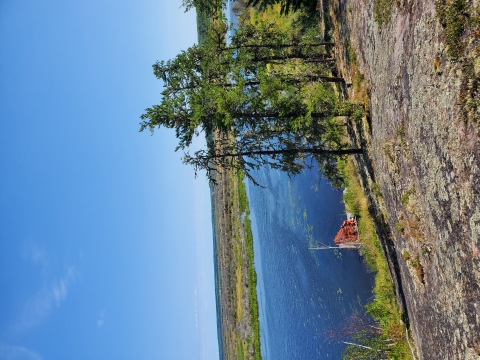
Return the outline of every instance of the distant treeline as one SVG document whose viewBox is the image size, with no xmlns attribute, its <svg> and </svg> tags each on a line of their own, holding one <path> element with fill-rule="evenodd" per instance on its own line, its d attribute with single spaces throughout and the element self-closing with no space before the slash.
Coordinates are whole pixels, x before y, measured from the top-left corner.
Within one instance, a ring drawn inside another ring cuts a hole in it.
<svg viewBox="0 0 480 360">
<path fill-rule="evenodd" d="M 318 0 L 235 0 L 235 4 L 239 3 L 239 7 L 245 7 L 249 6 L 254 7 L 262 11 L 274 5 L 278 5 L 281 15 L 286 15 L 290 13 L 302 10 L 308 12 L 313 12 L 317 9 L 319 2 Z M 197 11 L 204 13 L 210 16 L 217 15 L 220 10 L 226 7 L 228 0 L 183 0 L 182 3 L 188 12 L 191 8 L 196 8 Z"/>
</svg>

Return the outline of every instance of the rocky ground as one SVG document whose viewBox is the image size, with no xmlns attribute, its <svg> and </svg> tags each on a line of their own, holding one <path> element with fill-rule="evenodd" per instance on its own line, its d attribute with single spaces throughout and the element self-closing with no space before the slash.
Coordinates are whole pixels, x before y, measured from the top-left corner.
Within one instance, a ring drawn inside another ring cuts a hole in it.
<svg viewBox="0 0 480 360">
<path fill-rule="evenodd" d="M 336 55 L 340 74 L 353 83 L 361 81 L 368 85 L 369 120 L 363 124 L 353 124 L 351 133 L 354 141 L 361 142 L 369 151 L 368 155 L 357 159 L 362 166 L 364 187 L 370 190 L 372 210 L 376 217 L 396 287 L 398 297 L 414 339 L 418 357 L 422 359 L 480 359 L 480 170 L 479 115 L 475 108 L 466 111 L 465 93 L 480 73 L 480 64 L 475 51 L 470 54 L 470 71 L 466 72 L 465 63 L 448 59 L 444 30 L 437 17 L 435 2 L 431 0 L 397 1 L 384 16 L 382 28 L 375 19 L 375 8 L 382 0 L 337 0 L 331 5 L 334 21 L 332 34 L 338 45 Z M 354 99 L 359 86 L 352 86 L 345 90 Z M 478 41 L 478 33 L 469 39 L 463 38 L 470 45 Z M 466 1 L 471 10 L 479 6 L 478 1 Z M 351 71 L 353 62 L 363 79 Z M 474 92 L 471 99 L 478 101 Z"/>
</svg>

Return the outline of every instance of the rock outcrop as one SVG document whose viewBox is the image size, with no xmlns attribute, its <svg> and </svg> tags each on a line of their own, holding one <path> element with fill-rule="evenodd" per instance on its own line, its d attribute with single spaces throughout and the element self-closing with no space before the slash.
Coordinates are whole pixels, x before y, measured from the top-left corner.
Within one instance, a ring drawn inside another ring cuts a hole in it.
<svg viewBox="0 0 480 360">
<path fill-rule="evenodd" d="M 379 211 L 384 213 L 390 229 L 390 238 L 383 239 L 399 295 L 416 344 L 418 356 L 423 359 L 480 359 L 480 154 L 478 115 L 466 118 L 459 100 L 465 80 L 462 65 L 447 58 L 443 29 L 437 19 L 434 0 L 397 1 L 387 22 L 380 29 L 374 18 L 374 2 L 369 0 L 341 0 L 332 5 L 336 20 L 334 31 L 335 41 L 346 46 L 336 54 L 341 74 L 350 82 L 348 68 L 349 57 L 347 47 L 353 49 L 356 55 L 356 64 L 370 88 L 370 118 L 365 133 L 370 142 L 371 172 L 367 171 L 364 184 L 367 189 L 374 183 L 378 183 L 383 200 Z"/>
</svg>

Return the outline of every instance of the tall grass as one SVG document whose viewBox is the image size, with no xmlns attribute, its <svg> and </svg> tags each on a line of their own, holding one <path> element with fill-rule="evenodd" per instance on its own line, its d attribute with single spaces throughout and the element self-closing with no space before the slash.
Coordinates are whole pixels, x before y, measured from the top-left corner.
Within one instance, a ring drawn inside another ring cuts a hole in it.
<svg viewBox="0 0 480 360">
<path fill-rule="evenodd" d="M 376 339 L 362 337 L 362 333 L 356 337 L 356 341 L 376 350 L 376 355 L 387 354 L 389 359 L 396 359 L 401 360 L 412 359 L 412 355 L 407 341 L 405 328 L 398 305 L 393 284 L 385 257 L 378 237 L 376 233 L 374 221 L 369 212 L 367 199 L 360 184 L 358 171 L 352 159 L 339 160 L 339 167 L 345 182 L 346 191 L 344 197 L 347 210 L 357 215 L 360 238 L 362 245 L 360 251 L 369 267 L 375 273 L 374 300 L 366 306 L 366 312 L 382 327 L 382 332 Z M 370 357 L 371 350 L 350 344 L 344 355 L 344 359 L 365 358 L 375 359 L 377 357 Z"/>
</svg>

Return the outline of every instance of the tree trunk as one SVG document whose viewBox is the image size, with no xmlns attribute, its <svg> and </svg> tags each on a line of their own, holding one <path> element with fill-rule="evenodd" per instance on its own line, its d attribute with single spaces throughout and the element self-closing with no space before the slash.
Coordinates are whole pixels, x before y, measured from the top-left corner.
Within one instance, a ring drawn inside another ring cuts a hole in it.
<svg viewBox="0 0 480 360">
<path fill-rule="evenodd" d="M 249 44 L 238 46 L 234 46 L 224 47 L 219 49 L 220 51 L 237 50 L 244 48 L 266 48 L 275 49 L 299 47 L 304 47 L 309 46 L 313 47 L 322 46 L 333 46 L 336 44 L 333 42 L 318 42 L 320 43 L 304 44 L 287 44 L 267 45 L 253 44 L 247 45 Z"/>
<path fill-rule="evenodd" d="M 256 56 L 252 58 L 252 62 L 257 62 L 266 63 L 272 61 L 280 61 L 278 60 L 284 61 L 288 59 L 300 59 L 307 63 L 327 63 L 335 61 L 335 59 L 331 58 L 326 55 L 322 54 L 314 54 L 310 55 L 302 54 L 288 54 L 284 55 L 276 55 L 261 57 Z"/>
<path fill-rule="evenodd" d="M 236 113 L 232 114 L 232 118 L 249 118 L 253 119 L 276 118 L 289 118 L 301 116 L 305 116 L 307 114 L 298 112 L 292 113 L 281 114 L 278 112 L 272 112 L 270 113 Z M 323 118 L 327 116 L 351 116 L 354 111 L 344 111 L 342 112 L 329 113 L 327 112 L 316 112 L 310 113 L 311 118 L 318 119 Z"/>
<path fill-rule="evenodd" d="M 318 81 L 322 82 L 343 83 L 346 81 L 342 78 L 338 77 L 320 76 L 308 76 L 303 79 L 291 79 L 285 78 L 284 81 L 290 84 L 297 84 L 307 82 Z M 191 90 L 200 86 L 196 85 L 192 85 L 186 87 L 171 89 L 171 93 L 175 93 L 179 91 L 186 90 Z M 215 83 L 214 86 L 225 87 L 231 87 L 239 85 L 235 83 Z M 260 85 L 260 81 L 247 81 L 244 86 L 253 86 Z"/>
<path fill-rule="evenodd" d="M 363 149 L 353 148 L 355 149 L 347 149 L 337 150 L 325 149 L 313 148 L 305 149 L 299 148 L 301 149 L 291 149 L 271 150 L 249 151 L 242 152 L 236 153 L 229 153 L 207 156 L 206 159 L 224 158 L 231 157 L 249 156 L 264 155 L 292 154 L 319 154 L 340 155 L 344 155 L 359 154 L 363 153 Z"/>
</svg>

